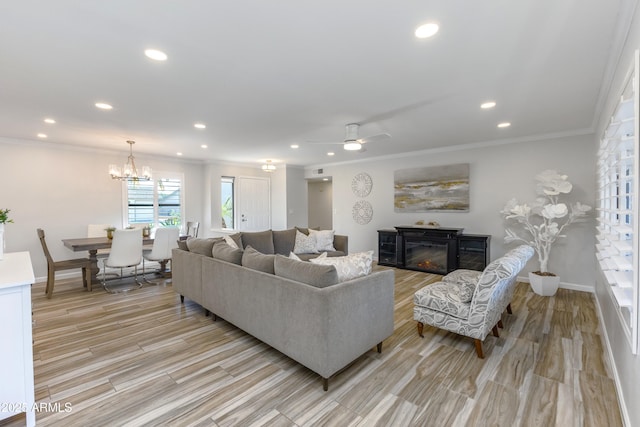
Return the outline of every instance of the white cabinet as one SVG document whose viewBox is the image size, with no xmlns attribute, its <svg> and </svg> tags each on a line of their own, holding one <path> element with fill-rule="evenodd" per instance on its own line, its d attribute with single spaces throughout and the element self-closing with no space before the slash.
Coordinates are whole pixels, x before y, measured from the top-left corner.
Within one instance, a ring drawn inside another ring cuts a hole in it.
<svg viewBox="0 0 640 427">
<path fill-rule="evenodd" d="M 27 426 L 35 426 L 34 393 L 34 383 L 32 329 L 31 294 L 31 285 L 35 280 L 29 252 L 19 252 L 15 253 L 5 253 L 3 258 L 0 262 L 0 323 L 1 327 L 0 342 L 2 347 L 0 351 L 0 420 L 10 417 L 19 413 L 26 412 Z"/>
</svg>

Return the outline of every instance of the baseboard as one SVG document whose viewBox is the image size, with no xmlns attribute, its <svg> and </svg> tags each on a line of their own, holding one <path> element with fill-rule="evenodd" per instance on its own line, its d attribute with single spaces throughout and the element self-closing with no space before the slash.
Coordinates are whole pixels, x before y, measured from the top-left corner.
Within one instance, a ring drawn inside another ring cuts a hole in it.
<svg viewBox="0 0 640 427">
<path fill-rule="evenodd" d="M 600 326 L 610 362 L 612 373 L 613 373 L 615 386 L 622 417 L 623 425 L 629 427 L 632 425 L 630 421 L 629 416 L 622 389 L 618 370 L 615 361 L 606 326 L 603 319 L 604 319 L 599 300 L 596 296 L 595 301 L 597 309 Z"/>
<path fill-rule="evenodd" d="M 75 269 L 62 272 L 57 272 L 55 276 L 56 280 L 60 280 L 78 278 L 82 278 L 82 273 L 80 269 Z M 160 263 L 153 261 L 145 261 L 145 270 L 149 271 L 160 268 Z M 41 276 L 35 278 L 35 283 L 46 283 L 47 279 L 47 275 Z M 125 268 L 124 271 L 125 275 L 133 274 L 134 270 L 133 268 Z M 142 263 L 138 267 L 138 274 L 140 275 L 142 272 Z M 98 273 L 98 281 L 102 280 L 101 279 L 101 272 Z"/>
<path fill-rule="evenodd" d="M 595 288 L 590 286 L 571 283 L 569 282 L 559 282 L 559 288 L 579 291 L 591 293 L 595 293 Z M 528 276 L 518 276 L 517 280 L 520 282 L 530 283 Z"/>
</svg>

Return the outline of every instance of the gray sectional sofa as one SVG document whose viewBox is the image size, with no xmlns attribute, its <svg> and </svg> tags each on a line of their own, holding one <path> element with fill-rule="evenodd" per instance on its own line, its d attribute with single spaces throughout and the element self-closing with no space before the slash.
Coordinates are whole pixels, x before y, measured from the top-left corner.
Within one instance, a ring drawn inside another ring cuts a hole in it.
<svg viewBox="0 0 640 427">
<path fill-rule="evenodd" d="M 331 265 L 320 265 L 294 260 L 284 256 L 290 252 L 284 243 L 286 233 L 268 230 L 260 235 L 244 233 L 240 236 L 240 242 L 244 242 L 243 249 L 235 249 L 220 241 L 191 241 L 191 247 L 197 250 L 174 249 L 172 263 L 173 289 L 180 294 L 182 302 L 186 296 L 214 314 L 214 319 L 218 316 L 257 338 L 320 375 L 323 379 L 323 388 L 327 391 L 329 378 L 374 347 L 381 351 L 382 342 L 393 333 L 394 294 L 394 273 L 390 270 L 380 271 L 339 283 L 335 267 Z M 347 236 L 340 236 L 335 243 L 336 252 L 346 252 Z M 254 245 L 266 252 L 272 247 L 264 238 L 272 236 L 273 253 L 257 251 Z"/>
</svg>

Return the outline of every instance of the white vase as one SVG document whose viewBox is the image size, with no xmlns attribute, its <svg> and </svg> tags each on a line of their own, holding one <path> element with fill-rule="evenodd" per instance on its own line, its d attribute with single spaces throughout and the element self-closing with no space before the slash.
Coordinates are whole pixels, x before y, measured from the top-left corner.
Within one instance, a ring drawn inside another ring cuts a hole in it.
<svg viewBox="0 0 640 427">
<path fill-rule="evenodd" d="M 552 296 L 556 293 L 559 286 L 560 277 L 556 275 L 552 276 L 543 276 L 535 274 L 530 272 L 529 275 L 530 284 L 533 291 L 537 294 L 543 296 Z"/>
<path fill-rule="evenodd" d="M 0 224 L 0 260 L 4 259 L 3 258 L 4 248 L 4 229 L 5 225 L 4 224 Z"/>
</svg>

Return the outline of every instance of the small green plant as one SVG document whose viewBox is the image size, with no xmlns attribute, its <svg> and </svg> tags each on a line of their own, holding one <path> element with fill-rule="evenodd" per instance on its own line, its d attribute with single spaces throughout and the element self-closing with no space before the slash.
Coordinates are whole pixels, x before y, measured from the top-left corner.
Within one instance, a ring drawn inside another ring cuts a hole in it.
<svg viewBox="0 0 640 427">
<path fill-rule="evenodd" d="M 0 224 L 11 223 L 15 222 L 11 219 L 9 219 L 8 215 L 10 211 L 10 209 L 0 209 Z"/>
</svg>

